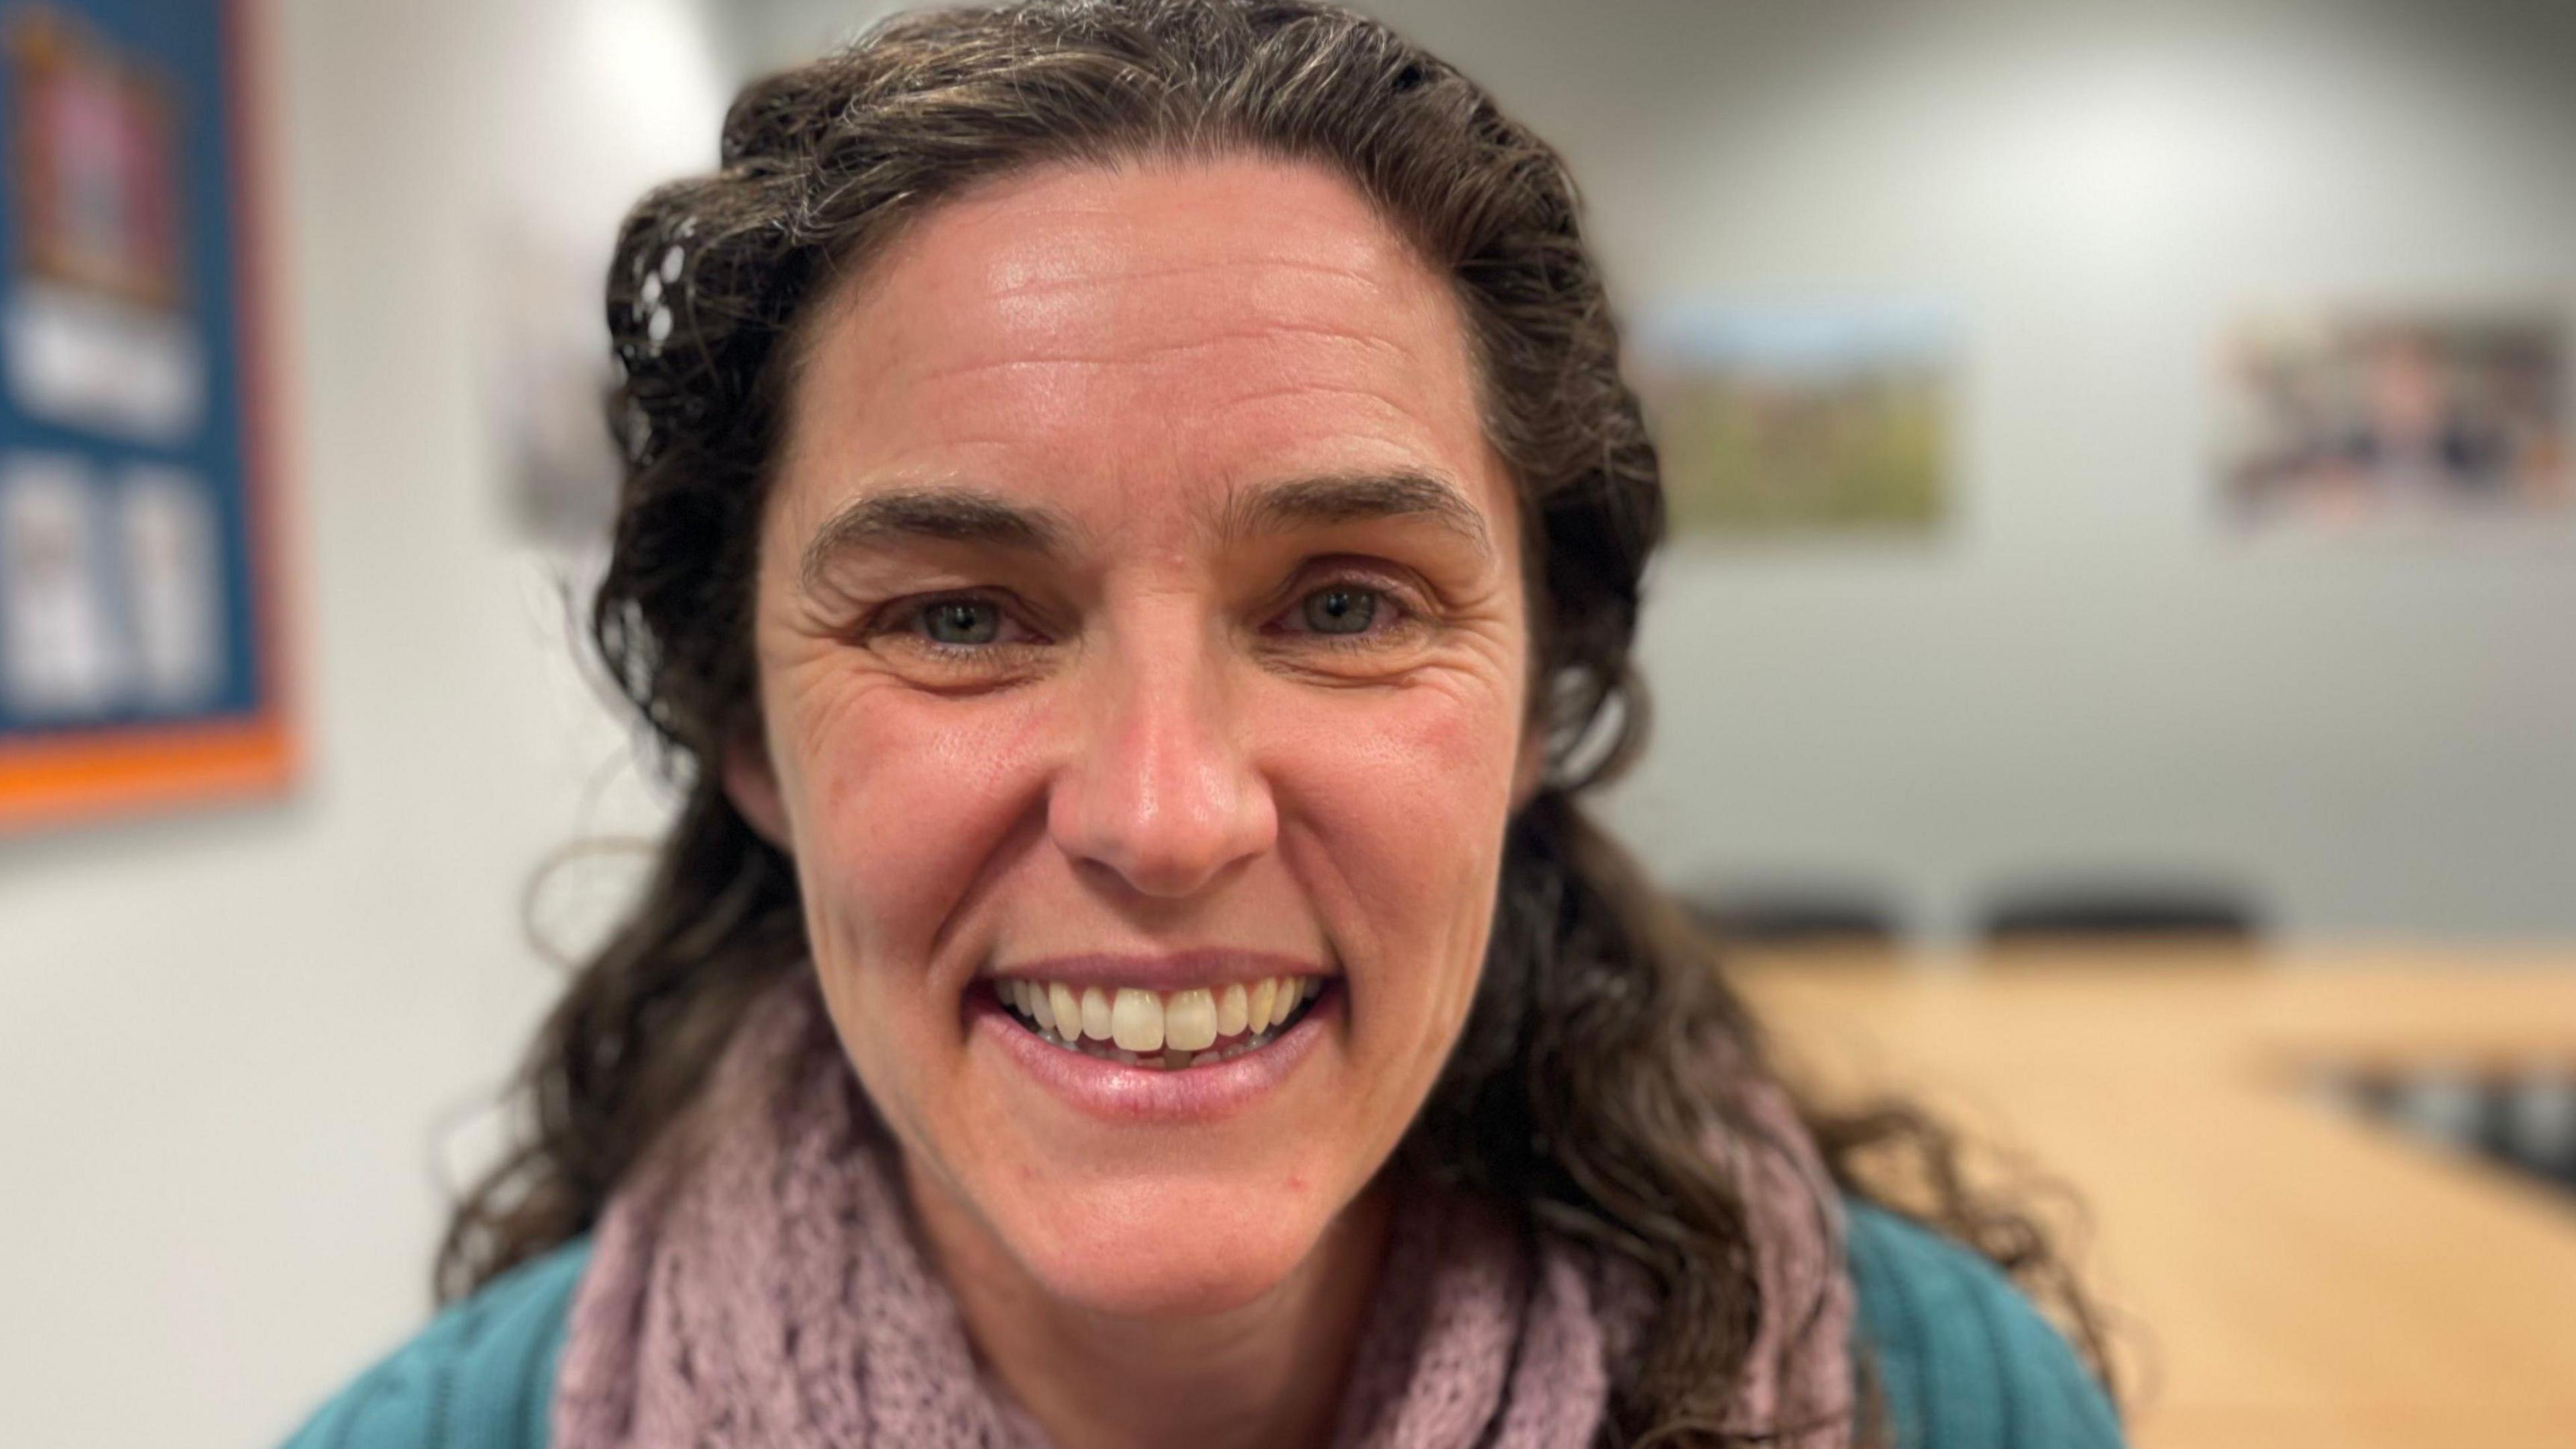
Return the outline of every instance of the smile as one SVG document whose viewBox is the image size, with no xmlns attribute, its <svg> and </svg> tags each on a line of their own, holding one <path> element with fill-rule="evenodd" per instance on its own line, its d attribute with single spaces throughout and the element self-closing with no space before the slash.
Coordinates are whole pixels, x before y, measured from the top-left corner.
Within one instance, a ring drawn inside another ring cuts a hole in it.
<svg viewBox="0 0 2576 1449">
<path fill-rule="evenodd" d="M 1028 961 L 978 979 L 960 997 L 970 1039 L 1014 1080 L 1099 1123 L 1162 1128 L 1214 1126 L 1254 1111 L 1320 1060 L 1331 1064 L 1346 1049 L 1347 999 L 1343 974 L 1293 957 L 1207 949 L 1155 955 L 1079 955 Z"/>
<path fill-rule="evenodd" d="M 1263 1049 L 1292 1029 L 1327 986 L 1322 976 L 1279 976 L 1215 987 L 1162 992 L 1138 988 L 1109 988 L 1009 977 L 991 983 L 1002 1008 L 1028 1033 L 1064 1051 L 1132 1067 L 1172 1072 L 1222 1063 Z"/>
</svg>

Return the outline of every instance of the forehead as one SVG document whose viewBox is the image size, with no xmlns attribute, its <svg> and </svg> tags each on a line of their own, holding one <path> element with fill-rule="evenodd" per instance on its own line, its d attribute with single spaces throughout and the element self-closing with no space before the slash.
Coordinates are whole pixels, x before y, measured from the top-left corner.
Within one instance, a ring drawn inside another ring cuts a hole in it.
<svg viewBox="0 0 2576 1449">
<path fill-rule="evenodd" d="M 1099 168 L 1056 167 L 1005 179 L 932 207 L 827 305 L 814 326 L 795 398 L 785 484 L 790 512 L 814 515 L 879 483 L 958 482 L 1038 494 L 1074 517 L 1104 527 L 1206 512 L 1231 490 L 1277 477 L 1402 470 L 1453 479 L 1479 508 L 1509 516 L 1504 472 L 1484 440 L 1463 317 L 1449 289 L 1348 183 L 1317 166 L 1248 159 Z"/>
</svg>

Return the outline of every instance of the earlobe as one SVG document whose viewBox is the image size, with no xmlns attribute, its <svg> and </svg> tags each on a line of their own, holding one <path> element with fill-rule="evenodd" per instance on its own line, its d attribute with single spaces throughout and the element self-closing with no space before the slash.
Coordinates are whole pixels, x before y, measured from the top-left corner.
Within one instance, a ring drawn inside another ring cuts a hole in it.
<svg viewBox="0 0 2576 1449">
<path fill-rule="evenodd" d="M 790 839 L 776 774 L 763 739 L 755 729 L 739 733 L 725 750 L 720 768 L 722 786 L 730 803 L 758 835 L 783 853 L 790 852 Z"/>
</svg>

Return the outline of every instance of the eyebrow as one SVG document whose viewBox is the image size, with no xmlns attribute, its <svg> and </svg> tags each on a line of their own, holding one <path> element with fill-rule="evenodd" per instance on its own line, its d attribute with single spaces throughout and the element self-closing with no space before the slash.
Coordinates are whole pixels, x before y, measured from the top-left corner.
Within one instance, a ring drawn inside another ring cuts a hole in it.
<svg viewBox="0 0 2576 1449">
<path fill-rule="evenodd" d="M 1482 514 L 1453 483 L 1427 472 L 1401 470 L 1381 473 L 1332 474 L 1266 485 L 1230 496 L 1220 530 L 1226 535 L 1283 533 L 1309 527 L 1400 517 L 1419 517 L 1457 533 L 1488 559 L 1493 555 L 1492 542 Z"/>
<path fill-rule="evenodd" d="M 1074 531 L 1072 524 L 1054 510 L 1016 503 L 971 487 L 946 485 L 897 489 L 869 494 L 840 509 L 816 533 L 803 550 L 800 571 L 802 587 L 812 593 L 835 557 L 847 550 L 886 545 L 907 538 L 969 543 L 1045 555 L 1061 554 Z"/>
<path fill-rule="evenodd" d="M 845 551 L 917 539 L 969 543 L 1046 556 L 1061 556 L 1079 529 L 1058 510 L 1015 502 L 968 485 L 904 487 L 866 495 L 841 508 L 812 536 L 801 556 L 800 581 L 811 592 L 835 557 Z M 1462 537 L 1489 559 L 1494 549 L 1483 516 L 1455 485 L 1426 471 L 1399 470 L 1313 476 L 1262 485 L 1230 494 L 1219 520 L 1220 537 L 1288 533 L 1298 529 L 1400 517 L 1423 518 Z"/>
</svg>

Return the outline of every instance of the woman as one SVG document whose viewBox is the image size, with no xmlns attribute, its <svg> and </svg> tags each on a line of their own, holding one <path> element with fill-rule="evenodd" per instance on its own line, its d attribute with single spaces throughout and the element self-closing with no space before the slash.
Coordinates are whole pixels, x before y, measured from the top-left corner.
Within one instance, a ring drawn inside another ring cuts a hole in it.
<svg viewBox="0 0 2576 1449">
<path fill-rule="evenodd" d="M 609 298 L 631 462 L 595 634 L 624 688 L 671 748 L 687 798 L 646 898 L 557 1008 L 531 1060 L 535 1134 L 457 1213 L 441 1286 L 464 1300 L 306 1427 L 308 1444 L 1472 1445 L 2116 1443 L 2107 1403 L 2069 1351 L 1981 1259 L 1838 1192 L 1836 1168 L 1764 1069 L 1751 1028 L 1674 915 L 1575 802 L 1634 753 L 1642 713 L 1627 654 L 1662 500 L 1562 164 L 1458 72 L 1371 21 L 1305 0 L 1045 0 L 898 19 L 845 54 L 750 87 L 727 119 L 720 172 L 656 191 L 624 225 Z"/>
</svg>

